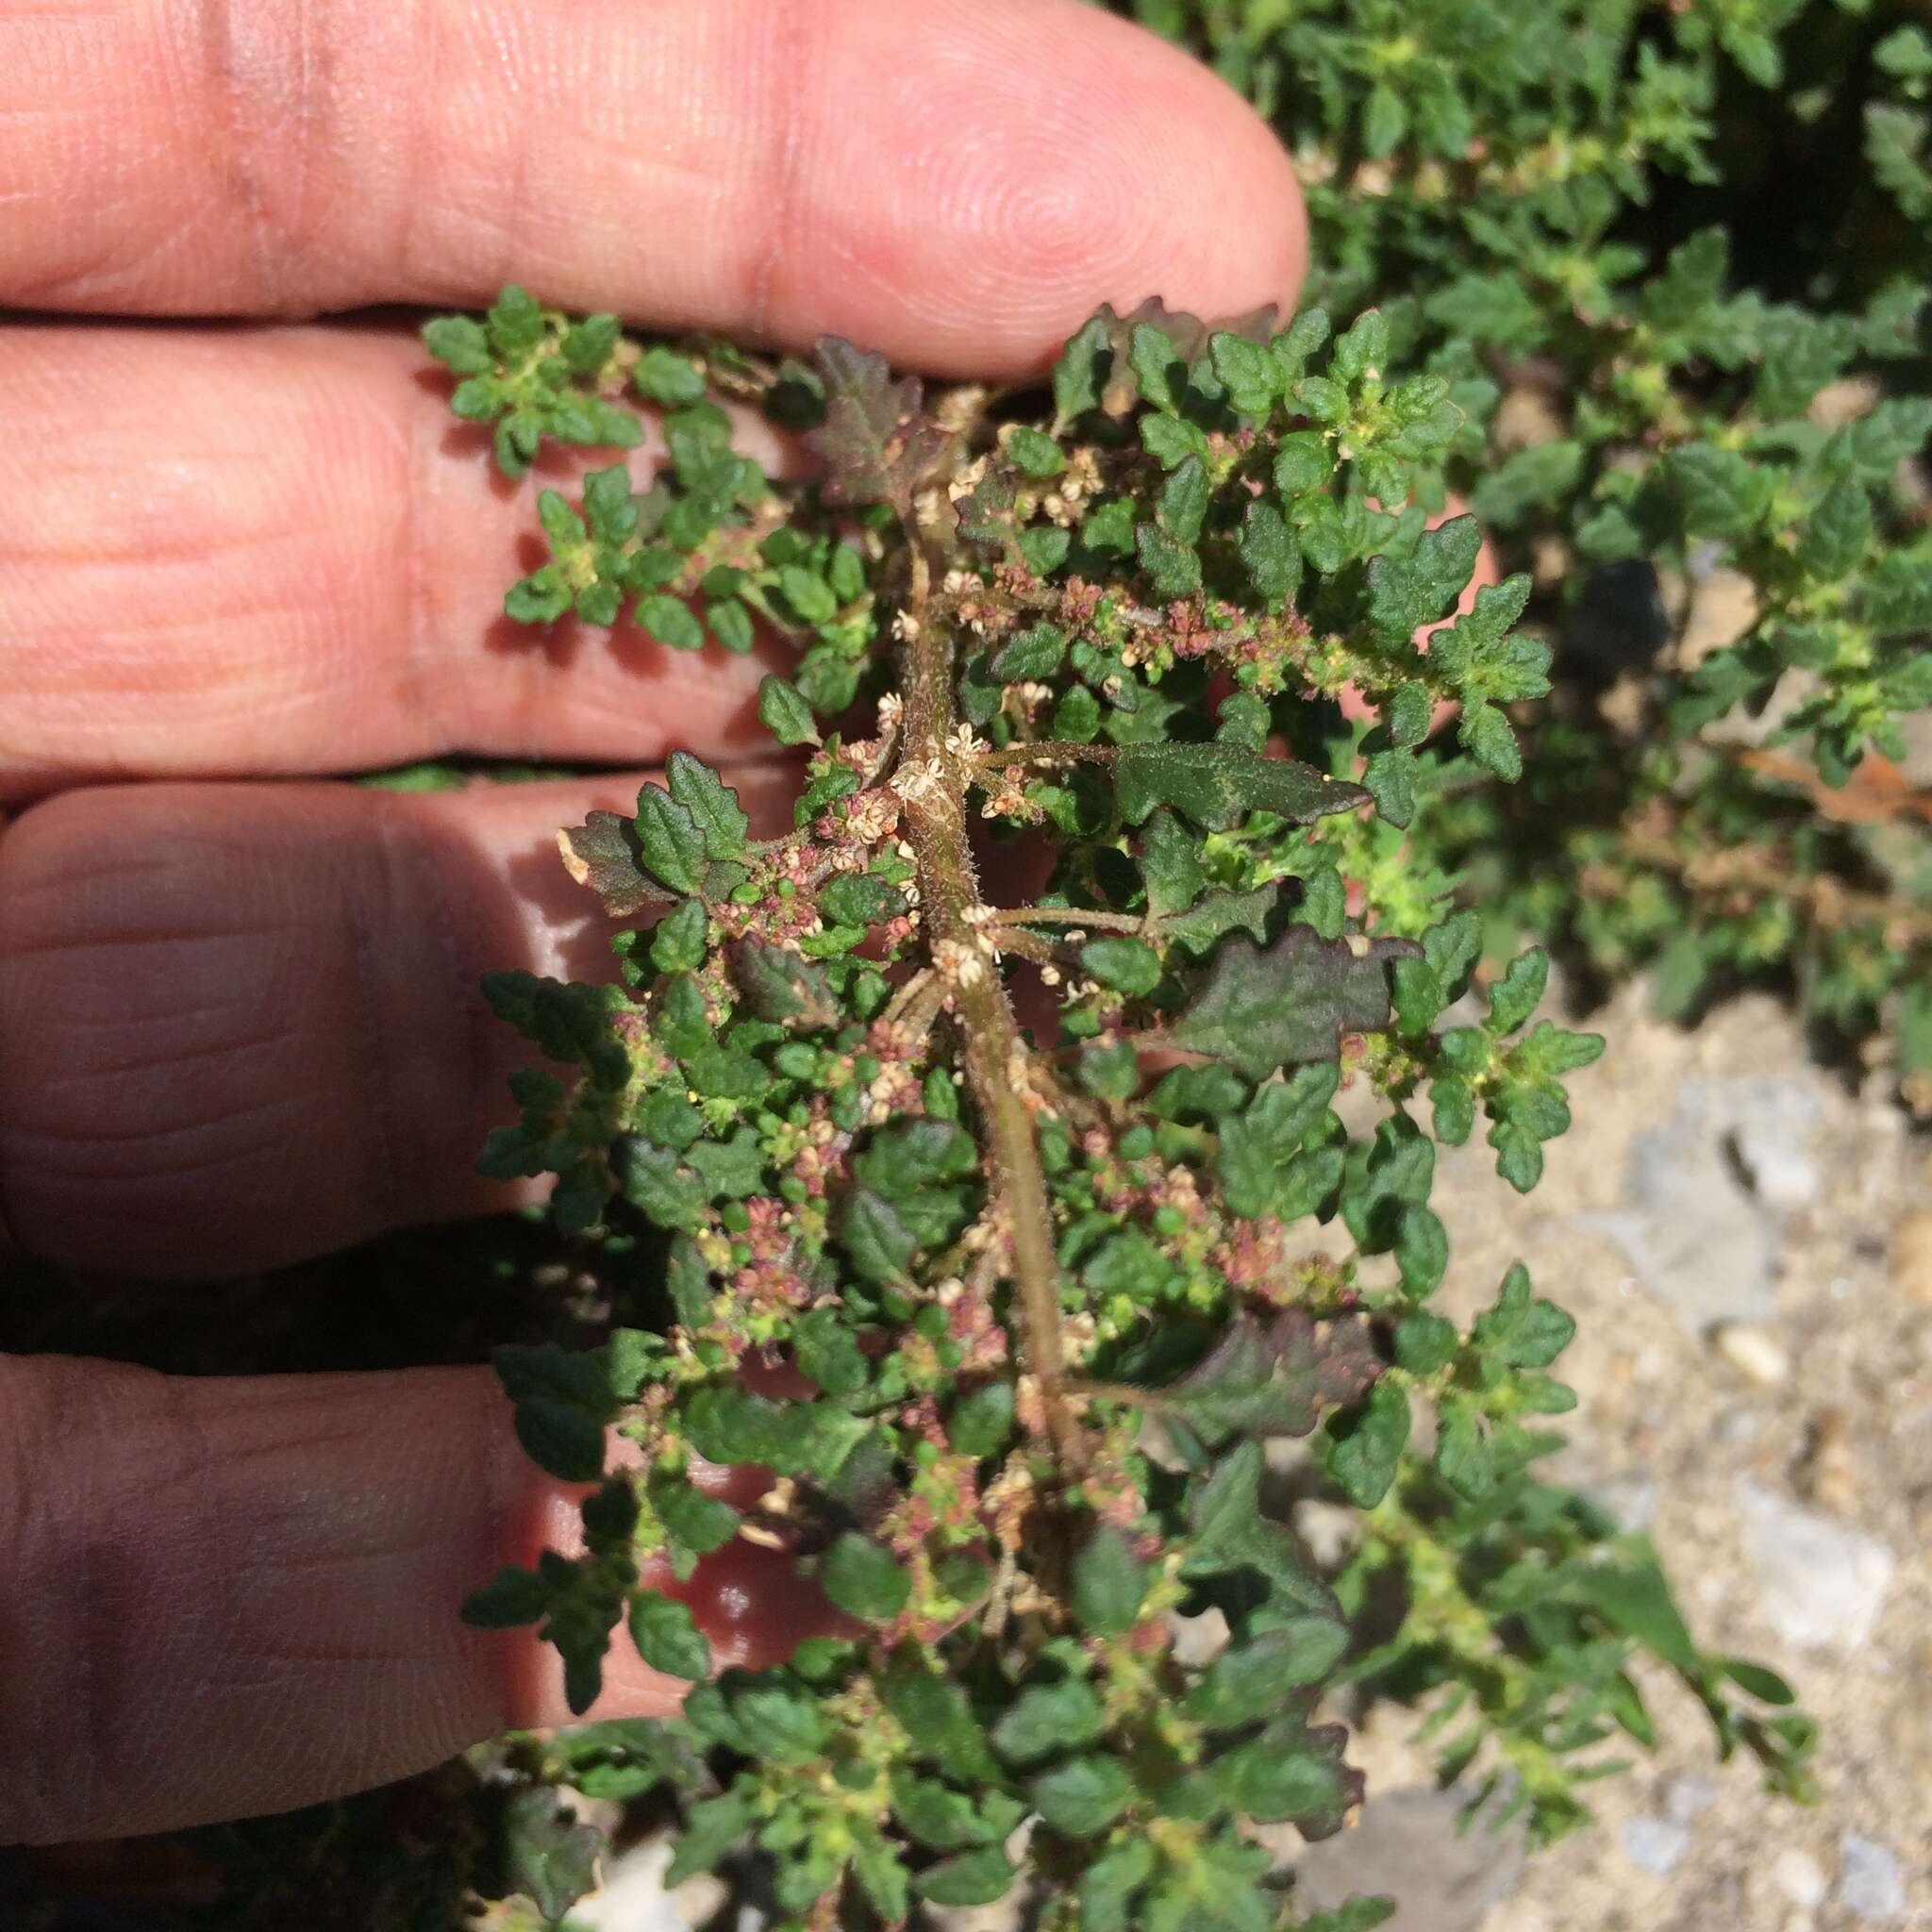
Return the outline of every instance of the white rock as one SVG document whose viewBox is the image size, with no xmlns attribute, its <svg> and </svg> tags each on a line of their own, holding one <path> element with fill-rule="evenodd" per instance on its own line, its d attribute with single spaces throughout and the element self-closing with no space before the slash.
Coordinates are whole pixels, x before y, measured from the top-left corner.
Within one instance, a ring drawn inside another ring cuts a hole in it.
<svg viewBox="0 0 1932 1932">
<path fill-rule="evenodd" d="M 1749 1126 L 1739 1129 L 1735 1141 L 1740 1159 L 1749 1175 L 1753 1193 L 1769 1207 L 1781 1212 L 1794 1212 L 1814 1204 L 1824 1193 L 1824 1177 L 1816 1161 L 1802 1147 L 1760 1127 Z"/>
<path fill-rule="evenodd" d="M 1782 1346 L 1768 1331 L 1749 1324 L 1731 1323 L 1724 1324 L 1715 1335 L 1715 1347 L 1724 1359 L 1745 1379 L 1759 1387 L 1775 1387 L 1786 1381 L 1790 1372 L 1790 1358 Z"/>
<path fill-rule="evenodd" d="M 1841 1835 L 1840 1845 L 1841 1865 L 1838 1894 L 1840 1903 L 1857 1917 L 1874 1924 L 1890 1924 L 1903 1918 L 1906 1908 L 1904 1883 L 1896 1856 L 1885 1846 L 1848 1830 Z"/>
<path fill-rule="evenodd" d="M 1657 1481 L 1631 1472 L 1581 1485 L 1582 1493 L 1608 1515 L 1621 1532 L 1633 1535 L 1647 1529 L 1655 1519 L 1660 1497 Z"/>
<path fill-rule="evenodd" d="M 1302 1849 L 1295 1859 L 1295 1903 L 1301 1908 L 1336 1908 L 1352 1895 L 1380 1893 L 1393 1897 L 1399 1909 L 1382 1932 L 1474 1932 L 1520 1877 L 1524 1862 L 1524 1835 L 1521 1820 L 1498 1827 L 1483 1813 L 1465 1823 L 1466 1791 L 1416 1787 L 1369 1797 L 1351 1830 Z"/>
<path fill-rule="evenodd" d="M 1715 1780 L 1700 1774 L 1685 1774 L 1674 1779 L 1666 1790 L 1663 1807 L 1666 1817 L 1675 1824 L 1688 1824 L 1709 1809 L 1718 1800 L 1721 1791 Z"/>
<path fill-rule="evenodd" d="M 1742 1478 L 1734 1491 L 1743 1524 L 1745 1548 L 1758 1585 L 1761 1608 L 1784 1641 L 1804 1648 L 1849 1653 L 1864 1644 L 1876 1622 L 1897 1564 L 1892 1552 L 1872 1537 Z"/>
<path fill-rule="evenodd" d="M 688 1922 L 663 1889 L 662 1879 L 675 1847 L 669 1837 L 656 1837 L 605 1857 L 599 1890 L 571 1907 L 571 1922 L 598 1932 L 688 1932 Z"/>
<path fill-rule="evenodd" d="M 1641 1869 L 1658 1876 L 1665 1876 L 1674 1868 L 1690 1846 L 1691 1832 L 1687 1824 L 1655 1817 L 1638 1817 L 1625 1822 L 1619 1836 L 1624 1852 Z"/>
<path fill-rule="evenodd" d="M 1316 1566 L 1326 1572 L 1338 1567 L 1358 1540 L 1361 1528 L 1361 1513 L 1348 1507 L 1332 1504 L 1315 1497 L 1297 1501 L 1291 1510 L 1291 1522 Z"/>
<path fill-rule="evenodd" d="M 1817 1860 L 1800 1848 L 1789 1847 L 1778 1854 L 1769 1870 L 1772 1881 L 1788 1900 L 1801 1908 L 1813 1909 L 1824 1902 L 1829 1887 L 1827 1876 Z"/>
</svg>

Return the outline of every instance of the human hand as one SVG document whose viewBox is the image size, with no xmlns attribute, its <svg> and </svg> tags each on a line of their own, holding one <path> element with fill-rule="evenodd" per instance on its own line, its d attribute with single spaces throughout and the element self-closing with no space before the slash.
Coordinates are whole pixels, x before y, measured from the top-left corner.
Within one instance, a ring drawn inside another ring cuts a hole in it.
<svg viewBox="0 0 1932 1932">
<path fill-rule="evenodd" d="M 365 316 L 317 327 L 291 319 L 381 302 L 476 304 L 512 272 L 558 303 L 793 345 L 835 330 L 929 372 L 998 377 L 1038 370 L 1096 302 L 1159 294 L 1212 316 L 1293 299 L 1304 246 L 1292 174 L 1269 133 L 1231 92 L 1158 42 L 1073 0 L 689 0 L 677 8 L 524 0 L 201 9 L 141 0 L 67 13 L 0 0 L 0 300 L 117 321 L 17 321 L 0 362 L 0 806 L 20 814 L 0 839 L 0 1209 L 22 1245 L 81 1269 L 203 1278 L 277 1264 L 396 1226 L 508 1205 L 471 1165 L 519 1053 L 475 991 L 487 967 L 596 974 L 603 954 L 552 854 L 552 828 L 634 795 L 639 777 L 406 796 L 317 780 L 453 750 L 645 764 L 679 744 L 722 760 L 751 750 L 758 661 L 665 653 L 633 632 L 603 644 L 510 642 L 495 619 L 533 511 L 458 437 L 407 326 Z M 0 1842 L 127 1834 L 300 1805 L 424 1768 L 493 1730 L 563 1717 L 551 1653 L 457 1623 L 465 1591 L 570 1530 L 575 1499 L 524 1459 L 487 1370 L 192 1380 L 68 1359 L 0 1360 Z M 770 1659 L 800 1635 L 795 1586 L 748 1544 L 708 1561 L 691 1588 L 721 1659 Z M 670 1709 L 680 1688 L 614 1651 L 597 1716 Z M 747 807 L 783 803 L 781 780 L 737 772 Z M 163 327 L 126 317 L 249 317 Z"/>
</svg>

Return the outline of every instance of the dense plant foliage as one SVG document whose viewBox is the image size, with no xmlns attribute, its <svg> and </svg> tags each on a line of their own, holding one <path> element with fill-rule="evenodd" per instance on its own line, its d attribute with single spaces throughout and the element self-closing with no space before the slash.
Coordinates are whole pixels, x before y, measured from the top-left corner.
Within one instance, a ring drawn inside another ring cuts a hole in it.
<svg viewBox="0 0 1932 1932">
<path fill-rule="evenodd" d="M 1447 763 L 1433 774 L 1441 806 L 1416 839 L 1482 911 L 1493 949 L 1539 937 L 1607 981 L 1652 965 L 1660 1007 L 1680 1015 L 1740 982 L 1792 988 L 1824 1035 L 1890 1066 L 1915 1112 L 1932 1112 L 1932 794 L 1897 769 L 1932 703 L 1932 539 L 1921 456 L 1932 426 L 1926 325 L 1932 41 L 1917 9 L 1872 0 L 1512 1 L 1473 9 L 1449 0 L 1140 0 L 1120 9 L 1191 45 L 1272 114 L 1297 157 L 1313 223 L 1314 297 L 1336 307 L 1379 304 L 1399 354 L 1455 381 L 1474 425 L 1450 471 L 1511 561 L 1535 575 L 1528 619 L 1556 644 L 1555 702 L 1528 743 L 1525 780 L 1509 793 Z"/>
<path fill-rule="evenodd" d="M 1425 842 L 1450 771 L 1519 780 L 1518 711 L 1549 692 L 1550 644 L 1519 628 L 1528 575 L 1469 591 L 1481 540 L 1473 516 L 1447 515 L 1449 469 L 1479 458 L 1490 389 L 1468 353 L 1407 367 L 1380 309 L 1336 332 L 1322 310 L 1213 328 L 1153 304 L 1090 321 L 1039 392 L 937 394 L 836 340 L 805 364 L 629 341 L 609 316 L 573 323 L 511 288 L 483 321 L 446 317 L 425 332 L 514 476 L 543 439 L 621 445 L 639 434 L 621 398 L 662 406 L 669 468 L 642 493 L 620 462 L 536 501 L 551 556 L 506 601 L 523 622 L 633 620 L 666 647 L 745 649 L 769 625 L 796 647 L 792 675 L 764 679 L 760 716 L 806 758 L 791 831 L 761 840 L 723 776 L 683 753 L 636 804 L 562 832 L 564 864 L 620 920 L 618 985 L 496 975 L 490 999 L 540 1053 L 483 1164 L 501 1177 L 554 1173 L 559 1225 L 637 1263 L 635 1305 L 595 1351 L 501 1350 L 522 1443 L 554 1475 L 589 1484 L 583 1554 L 500 1573 L 466 1607 L 485 1625 L 541 1624 L 586 1710 L 613 1640 L 693 1687 L 676 1722 L 590 1727 L 537 1748 L 540 1774 L 594 1794 L 674 1790 L 683 1806 L 674 1880 L 756 1842 L 788 1925 L 881 1924 L 1037 1886 L 1049 1925 L 1372 1925 L 1378 1905 L 1301 1919 L 1255 1826 L 1335 1832 L 1361 1793 L 1324 1692 L 1374 1681 L 1428 1707 L 1445 1759 L 1547 1840 L 1578 1821 L 1607 1738 L 1650 1736 L 1632 1657 L 1662 1657 L 1781 1790 L 1801 1790 L 1811 1728 L 1770 1673 L 1699 1652 L 1646 1546 L 1534 1474 L 1573 1395 L 1551 1373 L 1573 1324 L 1514 1267 L 1466 1330 L 1430 1307 L 1451 1258 L 1431 1198 L 1436 1150 L 1482 1131 L 1504 1178 L 1528 1191 L 1570 1118 L 1562 1081 L 1604 1043 L 1539 1017 L 1549 962 L 1534 948 L 1476 982 L 1484 937 Z M 775 1669 L 719 1674 L 678 1587 L 709 1553 L 744 1535 L 786 1551 L 848 1623 Z M 1269 1506 L 1297 1470 L 1361 1512 L 1355 1554 L 1331 1585 Z M 805 425 L 823 475 L 781 488 L 732 447 L 725 397 Z M 708 1478 L 718 1465 L 770 1473 L 757 1503 L 734 1507 Z M 1871 518 L 1863 470 L 1807 455 Z M 1375 1641 L 1350 1623 L 1374 1594 L 1401 1606 Z M 571 1890 L 544 1853 L 538 1903 L 558 1912 Z"/>
</svg>

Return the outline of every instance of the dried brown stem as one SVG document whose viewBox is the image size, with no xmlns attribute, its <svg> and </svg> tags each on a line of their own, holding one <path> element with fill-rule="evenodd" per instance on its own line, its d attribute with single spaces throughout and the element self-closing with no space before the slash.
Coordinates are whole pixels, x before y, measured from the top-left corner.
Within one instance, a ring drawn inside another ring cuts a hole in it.
<svg viewBox="0 0 1932 1932">
<path fill-rule="evenodd" d="M 1085 1442 L 1067 1404 L 1059 1282 L 1048 1198 L 1031 1111 L 1011 1070 L 1030 1058 L 1002 979 L 981 947 L 982 903 L 963 811 L 969 775 L 945 747 L 954 728 L 952 632 L 946 623 L 915 610 L 922 620 L 908 646 L 903 723 L 904 769 L 938 770 L 949 782 L 908 788 L 904 817 L 918 866 L 925 933 L 951 999 L 964 1042 L 966 1073 L 987 1129 L 994 1192 L 1006 1221 L 1028 1365 L 1037 1381 L 1050 1438 L 1065 1473 L 1077 1474 L 1085 1459 Z"/>
</svg>

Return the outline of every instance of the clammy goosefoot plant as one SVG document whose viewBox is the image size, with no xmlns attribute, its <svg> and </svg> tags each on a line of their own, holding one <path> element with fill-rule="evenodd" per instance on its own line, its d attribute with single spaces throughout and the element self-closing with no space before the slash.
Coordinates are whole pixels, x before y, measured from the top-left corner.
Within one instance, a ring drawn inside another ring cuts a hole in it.
<svg viewBox="0 0 1932 1932">
<path fill-rule="evenodd" d="M 599 812 L 559 835 L 564 864 L 621 921 L 612 985 L 494 974 L 488 997 L 541 1054 L 482 1161 L 492 1175 L 557 1174 L 554 1217 L 628 1286 L 600 1348 L 500 1351 L 523 1445 L 553 1475 L 588 1484 L 582 1554 L 502 1572 L 467 1603 L 472 1623 L 541 1625 L 584 1711 L 613 1640 L 692 1687 L 678 1719 L 568 1729 L 516 1757 L 532 1781 L 618 1798 L 668 1790 L 683 1812 L 672 1883 L 756 1845 L 788 1927 L 881 1926 L 1034 1888 L 1049 1928 L 1367 1927 L 1387 1916 L 1378 1901 L 1304 1917 L 1268 1825 L 1337 1832 L 1362 1794 L 1335 1711 L 1386 1694 L 1424 1710 L 1450 1774 L 1548 1840 L 1577 1823 L 1612 1738 L 1651 1739 L 1636 1660 L 1660 1658 L 1782 1791 L 1803 1792 L 1812 1728 L 1771 1673 L 1697 1648 L 1645 1543 L 1534 1473 L 1573 1394 L 1549 1374 L 1574 1325 L 1515 1266 L 1467 1326 L 1431 1308 L 1451 1257 L 1431 1196 L 1438 1147 L 1485 1133 L 1504 1179 L 1527 1191 L 1570 1118 L 1562 1082 L 1604 1043 L 1536 1017 L 1547 966 L 1533 950 L 1474 990 L 1479 925 L 1412 850 L 1410 828 L 1447 742 L 1503 780 L 1522 769 L 1514 709 L 1546 691 L 1547 645 L 1515 630 L 1527 579 L 1467 590 L 1479 532 L 1444 509 L 1443 462 L 1469 431 L 1448 379 L 1391 370 L 1382 316 L 1208 326 L 1154 304 L 1088 322 L 1040 391 L 924 390 L 837 340 L 806 363 L 628 340 L 608 315 L 573 322 L 510 288 L 483 321 L 447 317 L 425 332 L 514 476 L 542 442 L 634 444 L 640 403 L 662 408 L 668 466 L 641 491 L 620 462 L 537 503 L 552 558 L 508 594 L 515 619 L 636 624 L 666 648 L 789 646 L 791 675 L 763 679 L 759 715 L 804 765 L 791 831 L 759 840 L 729 784 L 682 752 L 629 815 Z M 782 1551 L 848 1621 L 773 1669 L 719 1673 L 684 1597 L 698 1565 L 739 1537 Z M 729 402 L 804 429 L 823 474 L 779 485 L 731 446 Z M 1298 1488 L 1344 1497 L 1360 1522 L 1340 1574 L 1322 1575 L 1280 1516 Z M 553 1918 L 591 1881 L 589 1857 L 559 1830 L 519 1879 Z M 768 1472 L 755 1504 L 726 1503 L 706 1465 Z"/>
</svg>

